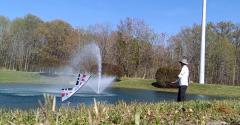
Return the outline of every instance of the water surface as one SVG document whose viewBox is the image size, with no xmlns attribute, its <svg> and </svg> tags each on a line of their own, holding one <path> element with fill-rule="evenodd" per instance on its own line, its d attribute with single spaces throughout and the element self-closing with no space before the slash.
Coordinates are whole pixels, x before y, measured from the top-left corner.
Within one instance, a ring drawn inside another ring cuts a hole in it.
<svg viewBox="0 0 240 125">
<path fill-rule="evenodd" d="M 149 90 L 134 89 L 116 88 L 110 88 L 106 89 L 103 93 L 99 94 L 94 93 L 91 88 L 85 87 L 81 89 L 73 96 L 64 102 L 61 102 L 60 92 L 61 88 L 66 87 L 66 85 L 46 84 L 23 84 L 19 83 L 17 84 L 0 84 L 0 108 L 20 108 L 25 109 L 38 107 L 39 105 L 38 100 L 43 101 L 44 100 L 43 95 L 45 93 L 51 94 L 56 96 L 57 106 L 65 106 L 69 104 L 72 106 L 76 106 L 82 103 L 88 105 L 92 105 L 94 97 L 98 101 L 112 104 L 116 103 L 120 101 L 124 101 L 128 103 L 133 101 L 138 102 L 150 102 L 171 101 L 175 101 L 178 93 L 164 92 Z M 213 96 L 196 95 L 192 94 L 187 94 L 187 100 L 215 100 L 224 99 L 223 97 Z"/>
</svg>

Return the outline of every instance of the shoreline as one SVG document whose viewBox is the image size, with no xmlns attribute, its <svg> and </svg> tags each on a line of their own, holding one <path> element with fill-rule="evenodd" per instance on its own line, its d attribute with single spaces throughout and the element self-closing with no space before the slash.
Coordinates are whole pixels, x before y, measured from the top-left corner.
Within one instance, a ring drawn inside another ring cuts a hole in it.
<svg viewBox="0 0 240 125">
<path fill-rule="evenodd" d="M 0 71 L 0 85 L 3 84 L 15 84 L 19 83 L 30 84 L 51 84 L 51 80 L 55 79 L 52 77 L 41 76 L 39 73 L 35 72 L 30 72 L 10 71 Z M 189 85 L 187 92 L 187 94 L 196 94 L 212 96 L 216 96 L 235 97 L 239 97 L 240 99 L 240 86 L 230 86 L 226 85 L 210 84 L 206 84 L 202 85 L 202 84 L 193 83 Z M 124 88 L 139 89 L 150 90 L 166 92 L 176 92 L 179 91 L 175 88 L 157 88 L 151 85 L 157 80 L 152 79 L 130 78 L 128 78 L 124 77 L 120 79 L 122 81 L 114 82 L 112 85 L 113 88 Z"/>
</svg>

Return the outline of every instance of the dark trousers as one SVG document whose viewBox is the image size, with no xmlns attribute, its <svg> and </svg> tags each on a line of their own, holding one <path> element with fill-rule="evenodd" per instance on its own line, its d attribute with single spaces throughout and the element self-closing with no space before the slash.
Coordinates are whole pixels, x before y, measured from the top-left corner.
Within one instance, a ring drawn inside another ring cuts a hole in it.
<svg viewBox="0 0 240 125">
<path fill-rule="evenodd" d="M 179 86 L 178 92 L 178 96 L 177 100 L 178 102 L 185 101 L 185 97 L 187 88 L 187 86 Z"/>
</svg>

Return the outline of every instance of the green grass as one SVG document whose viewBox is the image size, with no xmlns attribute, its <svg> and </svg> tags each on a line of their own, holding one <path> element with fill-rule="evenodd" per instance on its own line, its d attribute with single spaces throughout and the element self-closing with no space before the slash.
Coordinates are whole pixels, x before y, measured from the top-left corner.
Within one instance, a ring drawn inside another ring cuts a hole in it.
<svg viewBox="0 0 240 125">
<path fill-rule="evenodd" d="M 193 84 L 191 84 L 188 88 L 187 93 L 197 94 L 206 95 L 223 96 L 236 97 L 240 97 L 240 86 L 229 86 L 223 85 L 205 84 L 203 85 L 195 83 Z M 157 88 L 153 86 L 152 85 L 153 82 L 157 82 L 155 80 L 151 79 L 130 78 L 129 78 L 123 78 L 122 81 L 115 83 L 113 87 L 120 88 L 127 88 L 146 89 L 159 91 L 170 92 L 177 92 L 177 89 L 161 88 Z"/>
<path fill-rule="evenodd" d="M 28 84 L 32 83 L 36 84 L 41 83 L 41 84 L 48 83 L 64 83 L 66 82 L 62 80 L 64 79 L 68 79 L 69 77 L 60 76 L 56 77 L 46 76 L 42 75 L 41 76 L 39 72 L 30 72 L 16 71 L 0 70 L 0 84 L 3 83 L 30 83 Z"/>
<path fill-rule="evenodd" d="M 225 100 L 223 101 L 189 101 L 184 104 L 175 102 L 144 103 L 135 103 L 135 102 L 128 104 L 124 102 L 120 102 L 114 105 L 95 102 L 92 106 L 81 105 L 76 107 L 59 107 L 55 112 L 51 111 L 51 104 L 44 105 L 40 108 L 32 110 L 12 110 L 0 109 L 0 124 L 14 124 L 18 125 L 23 124 L 38 124 L 38 125 L 42 124 L 46 125 L 50 124 L 55 125 L 53 124 L 70 125 L 74 125 L 78 124 L 85 125 L 131 125 L 137 124 L 144 125 L 165 125 L 172 124 L 170 125 L 181 124 L 193 125 L 216 124 L 240 124 L 240 105 L 239 100 Z M 182 111 L 182 107 L 184 107 L 186 111 Z"/>
<path fill-rule="evenodd" d="M 34 83 L 39 82 L 40 78 L 40 77 L 39 73 L 35 72 L 29 72 L 13 71 L 1 71 L 0 69 L 0 83 Z"/>
</svg>

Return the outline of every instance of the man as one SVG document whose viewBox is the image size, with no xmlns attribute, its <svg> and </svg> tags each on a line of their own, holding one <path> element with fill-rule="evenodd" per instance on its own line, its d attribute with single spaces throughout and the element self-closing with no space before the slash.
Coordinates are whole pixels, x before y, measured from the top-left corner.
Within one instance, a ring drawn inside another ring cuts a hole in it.
<svg viewBox="0 0 240 125">
<path fill-rule="evenodd" d="M 181 64 L 181 72 L 179 73 L 177 81 L 176 81 L 172 83 L 177 83 L 178 81 L 179 86 L 178 91 L 178 95 L 177 100 L 178 102 L 185 101 L 186 90 L 187 90 L 189 79 L 189 71 L 188 66 L 187 68 L 188 63 L 186 59 L 182 59 L 182 60 L 178 62 Z"/>
</svg>

